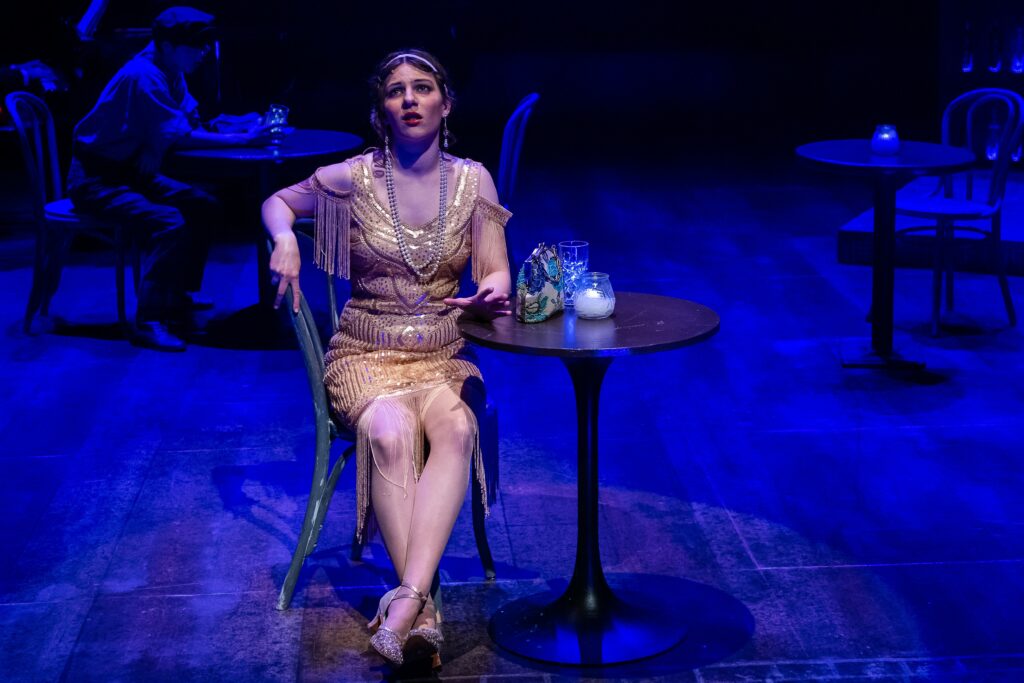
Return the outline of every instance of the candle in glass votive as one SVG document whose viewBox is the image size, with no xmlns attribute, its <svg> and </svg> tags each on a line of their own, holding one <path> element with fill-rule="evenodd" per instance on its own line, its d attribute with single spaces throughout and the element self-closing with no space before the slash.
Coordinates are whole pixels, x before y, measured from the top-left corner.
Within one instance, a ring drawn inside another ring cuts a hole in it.
<svg viewBox="0 0 1024 683">
<path fill-rule="evenodd" d="M 615 296 L 606 273 L 587 272 L 581 278 L 574 299 L 574 305 L 577 317 L 585 319 L 599 319 L 606 318 L 613 313 L 615 305 Z"/>
</svg>

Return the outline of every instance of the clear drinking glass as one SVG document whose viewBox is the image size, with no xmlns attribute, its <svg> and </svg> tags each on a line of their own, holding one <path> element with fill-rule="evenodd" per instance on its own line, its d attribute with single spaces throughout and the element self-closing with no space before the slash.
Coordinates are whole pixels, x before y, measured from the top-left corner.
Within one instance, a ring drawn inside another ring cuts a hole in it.
<svg viewBox="0 0 1024 683">
<path fill-rule="evenodd" d="M 271 104 L 264 118 L 264 125 L 269 127 L 272 144 L 280 144 L 283 140 L 285 135 L 284 129 L 288 121 L 289 107 L 281 104 Z"/>
<path fill-rule="evenodd" d="M 558 249 L 559 257 L 562 262 L 563 272 L 563 292 L 565 305 L 571 307 L 578 282 L 583 273 L 587 271 L 589 260 L 589 243 L 580 239 L 558 242 Z"/>
<path fill-rule="evenodd" d="M 601 319 L 609 317 L 614 312 L 615 302 L 615 296 L 608 274 L 597 272 L 586 272 L 580 276 L 574 298 L 574 304 L 576 316 L 583 319 Z"/>
</svg>

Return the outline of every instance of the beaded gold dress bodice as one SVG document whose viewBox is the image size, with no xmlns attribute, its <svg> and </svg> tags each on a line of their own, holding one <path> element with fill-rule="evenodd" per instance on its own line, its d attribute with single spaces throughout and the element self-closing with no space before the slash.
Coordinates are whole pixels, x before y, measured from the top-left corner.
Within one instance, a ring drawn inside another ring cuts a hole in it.
<svg viewBox="0 0 1024 683">
<path fill-rule="evenodd" d="M 340 193 L 324 185 L 316 173 L 304 185 L 317 194 L 315 260 L 323 269 L 351 279 L 351 297 L 342 311 L 338 332 L 332 337 L 325 358 L 325 383 L 335 414 L 357 432 L 357 451 L 360 470 L 360 520 L 364 509 L 370 451 L 365 428 L 374 410 L 400 408 L 408 415 L 410 437 L 423 441 L 417 417 L 423 398 L 432 387 L 461 386 L 469 380 L 483 386 L 480 372 L 457 327 L 460 310 L 444 303 L 444 298 L 458 296 L 460 275 L 471 259 L 474 281 L 499 268 L 508 270 L 503 229 L 511 213 L 479 195 L 480 165 L 468 160 L 454 162 L 453 196 L 446 212 L 444 248 L 437 271 L 429 279 L 421 280 L 402 258 L 386 201 L 381 202 L 373 188 L 374 170 L 363 156 L 349 160 L 352 176 L 352 192 Z M 423 226 L 401 226 L 413 261 L 420 267 L 428 260 L 437 234 L 437 217 Z M 422 467 L 422 442 L 408 445 L 418 473 Z"/>
</svg>

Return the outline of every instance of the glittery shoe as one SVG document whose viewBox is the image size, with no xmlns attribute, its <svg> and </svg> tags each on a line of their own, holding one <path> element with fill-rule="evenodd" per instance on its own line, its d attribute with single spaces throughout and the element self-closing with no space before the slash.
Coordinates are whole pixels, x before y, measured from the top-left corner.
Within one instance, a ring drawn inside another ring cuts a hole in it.
<svg viewBox="0 0 1024 683">
<path fill-rule="evenodd" d="M 402 636 L 384 625 L 390 605 L 395 599 L 413 599 L 424 603 L 427 599 L 413 586 L 403 583 L 399 587 L 385 593 L 379 601 L 377 613 L 367 626 L 374 632 L 370 639 L 370 645 L 383 657 L 395 667 L 402 666 L 404 659 L 403 650 L 408 636 Z M 398 595 L 403 588 L 411 592 L 411 594 Z"/>
<path fill-rule="evenodd" d="M 408 635 L 406 645 L 406 654 L 409 659 L 420 659 L 430 657 L 436 658 L 439 654 L 444 640 L 440 627 L 441 618 L 432 601 L 428 601 L 424 605 L 421 614 L 426 614 L 434 623 L 433 627 L 424 626 L 411 629 Z"/>
</svg>

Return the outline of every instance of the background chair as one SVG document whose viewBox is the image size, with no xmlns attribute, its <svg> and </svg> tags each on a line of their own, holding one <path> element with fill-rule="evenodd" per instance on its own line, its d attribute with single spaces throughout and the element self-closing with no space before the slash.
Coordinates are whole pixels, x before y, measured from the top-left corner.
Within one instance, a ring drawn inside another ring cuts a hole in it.
<svg viewBox="0 0 1024 683">
<path fill-rule="evenodd" d="M 51 113 L 43 100 L 27 92 L 12 92 L 6 96 L 5 103 L 16 127 L 33 196 L 33 210 L 36 226 L 35 254 L 32 285 L 25 313 L 23 327 L 29 333 L 36 311 L 47 316 L 51 299 L 58 286 L 65 256 L 71 237 L 76 233 L 90 234 L 113 246 L 116 254 L 116 278 L 118 319 L 122 326 L 126 325 L 124 278 L 126 254 L 130 249 L 133 263 L 133 283 L 137 290 L 140 273 L 138 248 L 130 233 L 122 226 L 77 212 L 69 199 L 64 197 L 54 123 Z"/>
<path fill-rule="evenodd" d="M 531 93 L 521 100 L 507 122 L 504 129 L 498 171 L 497 189 L 499 197 L 506 208 L 510 206 L 515 187 L 515 183 L 526 126 L 533 109 L 540 97 L 538 93 Z"/>
<path fill-rule="evenodd" d="M 929 220 L 929 225 L 902 229 L 899 233 L 934 232 L 932 334 L 937 336 L 939 328 L 943 274 L 945 278 L 946 308 L 952 311 L 954 304 L 954 271 L 957 265 L 957 234 L 987 240 L 991 266 L 997 276 L 1010 326 L 1015 326 L 1017 321 L 1006 275 L 1006 256 L 1001 237 L 1002 204 L 1012 152 L 1020 144 L 1024 99 L 1008 90 L 986 88 L 968 92 L 954 99 L 945 109 L 942 120 L 942 143 L 968 148 L 980 159 L 977 166 L 963 173 L 943 176 L 930 196 L 897 196 L 897 214 Z M 988 220 L 990 228 L 965 225 L 965 221 Z"/>
<path fill-rule="evenodd" d="M 288 307 L 305 364 L 314 407 L 316 446 L 313 479 L 302 529 L 276 605 L 280 611 L 289 607 L 302 565 L 316 547 L 328 507 L 341 472 L 354 452 L 356 436 L 332 415 L 324 381 L 324 346 L 311 310 L 304 296 L 300 295 L 300 311 L 295 313 Z M 493 580 L 496 575 L 484 523 L 483 497 L 476 480 L 475 463 L 471 463 L 470 474 L 474 536 L 486 579 Z M 497 491 L 497 415 L 489 403 L 486 414 L 480 425 L 480 436 L 484 459 L 489 499 L 494 501 Z M 325 274 L 332 332 L 337 332 L 339 321 L 336 293 L 332 276 Z M 312 238 L 312 220 L 297 221 L 295 234 Z M 335 440 L 348 444 L 331 465 L 331 450 Z M 353 536 L 351 558 L 357 561 L 361 558 L 362 544 Z M 441 608 L 439 581 L 435 575 L 432 592 L 437 609 Z M 292 301 L 290 288 L 283 301 Z"/>
</svg>

